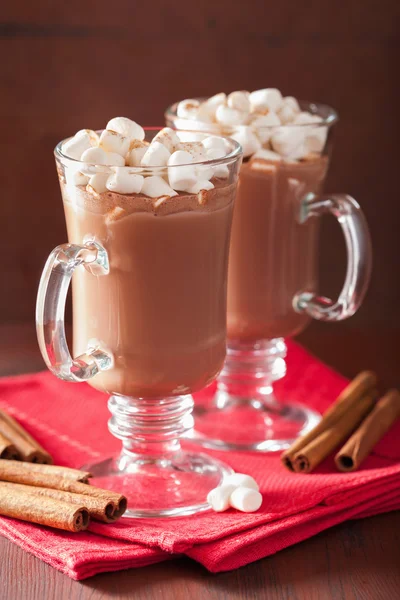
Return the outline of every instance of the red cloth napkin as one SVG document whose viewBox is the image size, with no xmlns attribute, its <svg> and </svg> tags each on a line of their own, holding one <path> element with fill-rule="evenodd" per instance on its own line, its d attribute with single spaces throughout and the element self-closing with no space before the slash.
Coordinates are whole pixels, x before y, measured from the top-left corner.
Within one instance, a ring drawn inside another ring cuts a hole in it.
<svg viewBox="0 0 400 600">
<path fill-rule="evenodd" d="M 336 472 L 331 456 L 312 475 L 299 475 L 287 472 L 281 465 L 279 455 L 270 454 L 209 452 L 228 463 L 237 471 L 251 474 L 258 482 L 264 498 L 262 507 L 257 513 L 245 514 L 231 510 L 221 514 L 209 512 L 182 518 L 158 519 L 122 519 L 111 526 L 93 522 L 88 533 L 72 534 L 0 517 L 0 533 L 75 579 L 83 579 L 96 573 L 146 565 L 184 553 L 198 561 L 211 571 L 229 570 L 249 563 L 307 538 L 346 519 L 363 517 L 400 508 L 400 427 L 398 423 L 382 440 L 357 473 L 345 474 Z M 57 463 L 75 467 L 116 452 L 120 449 L 119 442 L 108 433 L 106 397 L 85 384 L 75 385 L 59 381 L 48 372 L 36 374 L 0 380 L 0 405 L 18 418 L 21 422 L 53 455 Z M 346 380 L 294 343 L 288 342 L 288 375 L 276 385 L 276 397 L 305 403 L 322 413 L 346 385 Z"/>
</svg>

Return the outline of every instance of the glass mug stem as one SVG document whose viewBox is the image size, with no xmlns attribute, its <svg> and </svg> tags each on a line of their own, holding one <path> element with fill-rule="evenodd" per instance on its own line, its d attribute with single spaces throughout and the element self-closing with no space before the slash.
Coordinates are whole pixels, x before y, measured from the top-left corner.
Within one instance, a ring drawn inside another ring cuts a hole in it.
<svg viewBox="0 0 400 600">
<path fill-rule="evenodd" d="M 293 300 L 294 309 L 298 312 L 306 312 L 309 316 L 319 320 L 328 321 L 340 321 L 353 315 L 362 303 L 370 280 L 372 261 L 372 251 L 370 235 L 366 221 L 358 203 L 351 196 L 343 194 L 335 194 L 324 196 L 309 194 L 302 204 L 300 214 L 300 223 L 305 223 L 310 217 L 319 217 L 325 214 L 329 214 L 335 217 L 341 226 L 345 240 L 348 260 L 346 277 L 341 293 L 336 301 L 306 290 L 296 294 Z"/>
</svg>

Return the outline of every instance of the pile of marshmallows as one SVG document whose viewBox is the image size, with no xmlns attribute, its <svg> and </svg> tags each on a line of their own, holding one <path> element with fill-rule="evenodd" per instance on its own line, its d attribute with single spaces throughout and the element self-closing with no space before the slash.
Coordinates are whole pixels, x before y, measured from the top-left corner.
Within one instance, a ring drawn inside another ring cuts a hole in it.
<svg viewBox="0 0 400 600">
<path fill-rule="evenodd" d="M 264 158 L 268 160 L 299 160 L 312 153 L 321 153 L 325 145 L 327 134 L 327 128 L 321 117 L 301 110 L 297 99 L 291 96 L 283 97 L 278 89 L 266 88 L 251 92 L 245 91 L 235 91 L 228 95 L 219 93 L 202 102 L 189 98 L 178 103 L 176 127 L 181 128 L 209 130 L 230 136 L 242 145 L 244 158 L 255 154 L 257 158 Z M 262 149 L 269 150 L 268 154 L 263 153 Z"/>
<path fill-rule="evenodd" d="M 63 154 L 84 164 L 79 164 L 67 174 L 67 182 L 76 185 L 86 185 L 87 191 L 95 195 L 108 191 L 123 194 L 139 193 L 154 198 L 177 196 L 178 191 L 196 194 L 203 190 L 211 190 L 215 185 L 210 181 L 214 176 L 225 178 L 229 175 L 228 167 L 222 164 L 210 165 L 197 163 L 224 158 L 229 152 L 228 144 L 222 139 L 216 136 L 202 136 L 202 141 L 182 141 L 176 132 L 169 128 L 165 128 L 158 132 L 150 144 L 144 141 L 145 133 L 142 127 L 135 122 L 125 117 L 117 117 L 110 120 L 100 136 L 94 131 L 86 129 L 78 131 L 75 136 L 63 144 L 62 149 Z"/>
<path fill-rule="evenodd" d="M 244 474 L 236 473 L 227 477 L 222 485 L 209 492 L 207 500 L 213 510 L 217 512 L 222 512 L 231 507 L 243 512 L 254 512 L 258 510 L 262 503 L 262 496 L 259 491 L 259 488 L 255 480 L 251 476 Z"/>
</svg>

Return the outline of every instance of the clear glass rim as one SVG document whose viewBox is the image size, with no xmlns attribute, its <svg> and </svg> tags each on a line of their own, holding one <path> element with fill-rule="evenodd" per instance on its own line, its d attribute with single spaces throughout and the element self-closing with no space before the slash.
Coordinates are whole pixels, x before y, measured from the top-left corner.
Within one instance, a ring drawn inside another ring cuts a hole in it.
<svg viewBox="0 0 400 600">
<path fill-rule="evenodd" d="M 302 111 L 306 111 L 318 116 L 322 119 L 320 123 L 311 123 L 303 124 L 299 123 L 295 124 L 294 123 L 266 126 L 257 126 L 256 130 L 274 130 L 285 127 L 286 128 L 295 128 L 300 127 L 305 128 L 309 127 L 313 128 L 323 126 L 330 127 L 339 121 L 339 114 L 331 106 L 321 103 L 298 100 L 299 104 Z M 195 122 L 195 119 L 177 116 L 177 107 L 180 102 L 175 102 L 166 109 L 164 116 L 167 122 L 171 119 L 179 119 L 183 121 Z M 209 98 L 207 97 L 197 97 L 192 99 L 203 102 Z M 210 129 L 218 127 L 218 123 L 210 123 Z M 228 130 L 232 129 L 234 128 L 225 128 Z M 244 125 L 239 125 L 236 127 L 240 127 Z M 205 121 L 203 125 L 207 125 Z"/>
<path fill-rule="evenodd" d="M 73 136 L 61 140 L 56 146 L 54 150 L 55 157 L 65 163 L 84 165 L 93 167 L 98 166 L 111 169 L 118 167 L 120 169 L 126 169 L 132 171 L 139 172 L 143 171 L 148 172 L 155 171 L 159 172 L 162 169 L 173 169 L 185 166 L 196 165 L 202 165 L 213 166 L 233 163 L 242 156 L 242 149 L 240 144 L 235 140 L 229 136 L 209 134 L 206 132 L 201 132 L 194 130 L 182 130 L 176 129 L 176 133 L 183 133 L 186 135 L 192 133 L 197 136 L 202 133 L 207 137 L 211 135 L 218 137 L 229 142 L 231 146 L 231 150 L 226 156 L 216 159 L 198 161 L 194 161 L 190 163 L 184 163 L 177 165 L 132 166 L 104 165 L 96 165 L 96 163 L 86 163 L 68 156 L 62 152 L 62 145 L 72 138 Z M 159 132 L 166 127 L 144 127 L 144 132 Z M 96 130 L 99 135 L 103 130 Z"/>
</svg>

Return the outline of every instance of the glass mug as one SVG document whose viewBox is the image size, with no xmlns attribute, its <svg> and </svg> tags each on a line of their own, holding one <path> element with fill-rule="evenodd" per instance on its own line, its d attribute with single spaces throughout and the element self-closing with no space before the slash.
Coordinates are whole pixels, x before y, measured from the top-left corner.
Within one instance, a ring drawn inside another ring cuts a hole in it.
<svg viewBox="0 0 400 600">
<path fill-rule="evenodd" d="M 301 103 L 301 109 L 320 117 L 320 122 L 300 125 L 291 124 L 257 129 L 258 138 L 269 140 L 272 134 L 284 137 L 296 131 L 314 140 L 314 152 L 300 160 L 278 160 L 271 154 L 265 153 L 265 158 L 245 160 L 241 167 L 233 221 L 229 260 L 227 318 L 228 344 L 226 363 L 217 380 L 216 392 L 211 402 L 199 403 L 195 409 L 195 432 L 191 435 L 204 446 L 213 448 L 264 451 L 284 450 L 297 437 L 304 434 L 318 422 L 320 415 L 300 404 L 278 401 L 273 393 L 273 383 L 285 375 L 286 337 L 297 335 L 306 328 L 312 318 L 325 321 L 337 321 L 351 317 L 361 304 L 369 283 L 371 267 L 371 244 L 367 224 L 359 206 L 352 197 L 342 194 L 324 194 L 322 190 L 327 173 L 332 142 L 332 129 L 338 118 L 334 110 L 325 105 Z M 333 215 L 341 226 L 346 243 L 348 260 L 344 285 L 337 301 L 318 295 L 317 260 L 319 217 L 325 214 Z M 165 113 L 167 125 L 184 129 L 189 126 L 218 135 L 219 125 L 201 122 L 177 117 L 177 103 Z M 223 132 L 236 137 L 234 128 Z"/>
<path fill-rule="evenodd" d="M 64 206 L 69 243 L 54 248 L 43 271 L 38 292 L 36 318 L 39 346 L 48 368 L 59 378 L 73 382 L 86 381 L 92 386 L 111 395 L 108 404 L 112 416 L 109 422 L 109 432 L 122 440 L 123 448 L 119 456 L 85 467 L 93 473 L 95 484 L 117 490 L 128 497 L 127 517 L 182 515 L 208 509 L 206 496 L 231 470 L 221 462 L 203 454 L 182 451 L 179 438 L 193 426 L 191 393 L 212 382 L 223 366 L 226 353 L 226 288 L 229 242 L 234 199 L 242 150 L 237 142 L 224 138 L 229 151 L 224 158 L 207 162 L 207 168 L 223 166 L 227 179 L 208 193 L 206 204 L 200 205 L 198 196 L 191 194 L 155 199 L 137 194 L 125 195 L 107 191 L 100 194 L 86 191 L 87 175 L 105 176 L 113 172 L 112 167 L 88 165 L 62 155 L 62 141 L 54 150 Z M 64 326 L 65 302 L 71 278 L 73 311 L 73 359 L 68 348 Z M 161 176 L 166 167 L 137 167 L 137 173 Z M 146 130 L 146 140 L 151 141 L 158 129 Z"/>
</svg>

